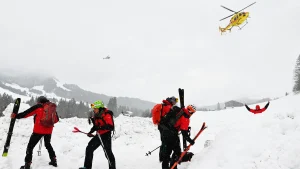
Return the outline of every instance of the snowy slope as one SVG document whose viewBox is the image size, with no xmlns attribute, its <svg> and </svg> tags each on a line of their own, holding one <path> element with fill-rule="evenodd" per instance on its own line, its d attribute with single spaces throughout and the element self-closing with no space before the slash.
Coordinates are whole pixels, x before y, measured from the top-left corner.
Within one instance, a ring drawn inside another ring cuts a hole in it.
<svg viewBox="0 0 300 169">
<path fill-rule="evenodd" d="M 299 146 L 300 138 L 300 95 L 295 96 L 290 96 L 271 102 L 268 110 L 261 114 L 257 114 L 255 115 L 246 111 L 245 108 L 238 108 L 220 111 L 220 112 L 200 112 L 196 114 L 196 118 L 202 121 L 206 121 L 209 127 L 200 140 L 212 139 L 214 140 L 210 147 L 201 150 L 202 144 L 198 142 L 193 149 L 198 153 L 195 157 L 193 163 L 190 164 L 189 169 L 205 168 L 216 169 L 220 168 L 225 169 L 257 169 L 300 169 L 300 144 Z M 259 105 L 264 106 L 265 102 Z"/>
<path fill-rule="evenodd" d="M 300 148 L 299 144 L 300 140 L 300 103 L 299 105 L 300 95 L 288 96 L 275 101 L 272 101 L 267 111 L 262 114 L 255 115 L 250 113 L 244 108 L 237 108 L 219 111 L 209 112 L 198 112 L 191 118 L 192 136 L 194 136 L 204 120 L 208 124 L 208 129 L 200 136 L 191 150 L 195 155 L 192 162 L 179 165 L 179 169 L 222 169 L 296 169 L 300 168 Z M 116 131 L 113 141 L 113 151 L 116 158 L 117 168 L 126 169 L 147 169 L 160 168 L 161 164 L 158 161 L 158 151 L 156 151 L 149 157 L 144 154 L 160 145 L 160 141 L 158 132 L 151 122 L 151 119 L 143 118 L 121 116 L 115 119 Z M 72 133 L 73 127 L 76 126 L 83 131 L 89 131 L 90 127 L 85 119 L 71 118 L 73 119 L 64 119 L 56 125 L 52 139 L 53 146 L 56 152 L 58 160 L 58 169 L 75 169 L 83 165 L 86 144 L 91 139 L 80 133 Z M 33 127 L 32 118 L 17 120 L 8 157 L 4 158 L 0 158 L 0 169 L 15 169 L 20 167 L 24 162 L 26 147 Z M 33 158 L 32 169 L 50 169 L 54 167 L 48 166 L 49 158 L 45 148 L 42 149 L 42 156 L 37 156 L 37 152 L 38 146 L 35 147 Z M 4 111 L 5 117 L 0 118 L 0 133 L 2 136 L 0 142 L 1 152 L 5 141 L 9 122 L 9 115 L 12 109 L 12 104 Z M 108 165 L 101 146 L 94 153 L 94 169 L 108 169 Z M 204 149 L 204 144 L 206 140 L 213 140 L 212 144 L 208 147 Z M 22 104 L 20 110 L 24 110 L 30 106 Z M 266 103 L 261 103 L 261 107 Z"/>
<path fill-rule="evenodd" d="M 25 102 L 30 100 L 31 98 L 31 96 L 36 97 L 38 97 L 42 95 L 38 94 L 32 92 L 27 88 L 20 87 L 19 85 L 15 84 L 4 83 L 6 84 L 4 85 L 11 87 L 15 89 L 18 89 L 22 91 L 26 91 L 27 92 L 27 96 L 22 95 L 14 93 L 7 89 L 4 89 L 0 87 L 0 94 L 4 94 L 5 93 L 11 96 L 15 99 L 17 98 L 21 98 L 22 102 L 26 103 Z M 45 95 L 48 98 L 54 98 L 58 100 L 63 99 L 69 101 L 70 99 L 57 96 L 54 92 L 48 93 L 44 90 L 43 89 L 44 86 L 35 86 L 30 89 L 33 89 L 38 90 L 42 92 L 44 97 Z M 78 101 L 77 101 L 78 103 L 80 102 Z M 70 89 L 65 89 L 68 90 Z M 60 85 L 59 87 L 61 87 Z"/>
<path fill-rule="evenodd" d="M 52 92 L 50 93 L 45 91 L 44 89 L 44 85 L 37 86 L 33 86 L 32 88 L 21 87 L 20 85 L 13 83 L 3 83 L 5 86 L 10 87 L 14 89 L 17 89 L 23 92 L 25 91 L 27 94 L 27 96 L 22 95 L 18 94 L 15 93 L 7 89 L 4 89 L 0 87 L 0 94 L 1 94 L 5 93 L 10 95 L 15 99 L 19 97 L 21 97 L 23 102 L 30 100 L 31 96 L 37 97 L 41 95 L 34 92 L 30 91 L 32 89 L 37 90 L 43 93 L 41 94 L 49 98 L 55 98 L 59 100 L 62 99 L 66 99 L 61 97 L 60 97 L 56 95 L 56 94 Z M 54 79 L 55 82 L 57 87 L 67 91 L 72 91 L 63 86 L 63 83 L 62 83 L 56 79 Z M 71 99 L 67 99 L 65 100 L 69 100 Z"/>
</svg>

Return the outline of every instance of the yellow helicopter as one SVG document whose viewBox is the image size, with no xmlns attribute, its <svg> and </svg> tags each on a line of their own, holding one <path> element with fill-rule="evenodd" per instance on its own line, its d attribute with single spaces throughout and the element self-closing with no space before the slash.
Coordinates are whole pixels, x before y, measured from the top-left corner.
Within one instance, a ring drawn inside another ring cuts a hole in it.
<svg viewBox="0 0 300 169">
<path fill-rule="evenodd" d="M 254 3 L 253 3 L 242 9 L 237 12 L 234 11 L 228 8 L 221 5 L 221 7 L 222 7 L 232 12 L 234 12 L 234 14 L 228 16 L 220 20 L 221 21 L 230 17 L 231 17 L 230 22 L 225 28 L 223 28 L 219 27 L 219 29 L 221 33 L 221 34 L 227 31 L 227 30 L 231 31 L 232 27 L 236 26 L 239 27 L 240 31 L 248 22 L 247 23 L 247 19 L 249 16 L 249 12 L 240 12 L 247 8 L 256 3 L 255 1 Z M 242 27 L 238 26 L 245 22 L 246 20 L 246 24 Z"/>
</svg>

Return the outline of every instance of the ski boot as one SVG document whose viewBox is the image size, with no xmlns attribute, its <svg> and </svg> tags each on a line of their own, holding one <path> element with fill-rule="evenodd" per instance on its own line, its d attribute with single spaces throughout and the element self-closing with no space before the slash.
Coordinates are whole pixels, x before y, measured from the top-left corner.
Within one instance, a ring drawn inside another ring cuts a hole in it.
<svg viewBox="0 0 300 169">
<path fill-rule="evenodd" d="M 49 165 L 54 165 L 52 166 L 57 167 L 57 162 L 56 157 L 53 157 L 49 163 Z"/>
<path fill-rule="evenodd" d="M 25 163 L 25 165 L 23 167 L 22 165 L 20 169 L 30 169 L 30 167 L 31 163 Z"/>
</svg>

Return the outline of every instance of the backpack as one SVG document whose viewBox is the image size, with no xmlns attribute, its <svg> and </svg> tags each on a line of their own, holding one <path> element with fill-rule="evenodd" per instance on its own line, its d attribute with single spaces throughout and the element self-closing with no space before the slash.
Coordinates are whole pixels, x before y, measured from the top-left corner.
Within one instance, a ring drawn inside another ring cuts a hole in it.
<svg viewBox="0 0 300 169">
<path fill-rule="evenodd" d="M 57 107 L 55 103 L 49 102 L 45 103 L 43 105 L 44 113 L 43 111 L 42 117 L 40 121 L 40 124 L 45 127 L 53 127 L 56 122 L 57 124 L 58 120 L 58 119 L 56 111 L 56 107 Z"/>
<path fill-rule="evenodd" d="M 159 124 L 161 119 L 162 113 L 163 104 L 156 104 L 152 109 L 151 111 L 153 124 L 157 125 Z"/>
<path fill-rule="evenodd" d="M 113 126 L 113 130 L 111 131 L 113 131 L 112 138 L 114 136 L 115 132 L 114 118 L 113 113 L 111 110 L 108 110 L 103 113 L 107 113 L 111 115 L 112 119 Z M 99 118 L 104 122 L 102 123 L 106 124 L 105 120 L 102 118 L 102 116 Z"/>
<path fill-rule="evenodd" d="M 174 129 L 174 126 L 176 123 L 181 117 L 181 116 L 185 114 L 183 110 L 177 106 L 174 106 L 165 116 L 161 117 L 161 121 L 160 124 L 163 125 L 169 129 Z"/>
</svg>

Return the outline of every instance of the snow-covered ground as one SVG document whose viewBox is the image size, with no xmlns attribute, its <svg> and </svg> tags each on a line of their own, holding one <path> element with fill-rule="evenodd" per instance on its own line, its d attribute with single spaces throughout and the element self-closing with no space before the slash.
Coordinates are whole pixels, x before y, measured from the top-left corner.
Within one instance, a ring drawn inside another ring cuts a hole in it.
<svg viewBox="0 0 300 169">
<path fill-rule="evenodd" d="M 191 122 L 192 131 L 191 135 L 194 136 L 204 120 L 208 127 L 198 139 L 191 150 L 195 155 L 191 162 L 179 165 L 179 169 L 197 169 L 201 168 L 206 169 L 300 169 L 300 108 L 300 95 L 291 95 L 271 102 L 269 108 L 264 113 L 255 115 L 247 111 L 244 107 L 224 110 L 220 111 L 202 112 L 198 112 L 192 117 Z M 115 155 L 117 167 L 119 169 L 145 169 L 162 168 L 158 160 L 158 151 L 153 152 L 151 156 L 144 156 L 148 151 L 153 149 L 160 145 L 159 133 L 151 122 L 151 118 L 144 118 L 120 116 L 115 119 L 116 131 L 113 141 L 113 151 Z M 74 125 L 83 131 L 89 131 L 90 127 L 86 119 L 70 118 L 72 119 L 62 119 L 55 127 L 52 139 L 52 143 L 57 155 L 58 163 L 58 168 L 65 169 L 75 169 L 83 166 L 86 145 L 90 139 L 82 133 L 72 133 Z M 7 158 L 0 157 L 0 169 L 17 169 L 24 164 L 24 160 L 26 148 L 33 126 L 33 122 L 32 118 L 17 120 L 15 127 L 10 149 Z M 46 149 L 43 147 L 41 156 L 37 155 L 38 144 L 34 150 L 32 169 L 48 169 L 55 168 L 48 165 L 49 159 Z M 12 104 L 3 112 L 6 116 L 0 118 L 0 133 L 2 136 L 0 140 L 0 146 L 2 152 L 5 141 L 10 120 L 9 115 L 12 110 Z M 108 165 L 101 146 L 94 153 L 93 169 L 108 169 Z M 204 146 L 206 140 L 212 140 L 212 144 L 205 149 Z M 20 111 L 27 109 L 28 105 L 22 103 Z M 266 103 L 261 103 L 261 108 Z"/>
</svg>

